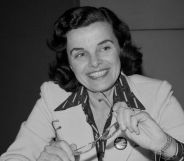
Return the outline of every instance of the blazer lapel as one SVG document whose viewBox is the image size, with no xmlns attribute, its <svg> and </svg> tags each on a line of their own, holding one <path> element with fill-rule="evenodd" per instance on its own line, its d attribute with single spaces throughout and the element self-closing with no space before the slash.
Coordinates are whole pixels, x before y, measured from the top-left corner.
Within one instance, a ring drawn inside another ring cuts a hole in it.
<svg viewBox="0 0 184 161">
<path fill-rule="evenodd" d="M 62 139 L 66 140 L 67 142 L 71 144 L 73 143 L 77 145 L 78 147 L 83 146 L 88 143 L 94 140 L 92 130 L 90 126 L 86 121 L 86 117 L 81 107 L 81 105 L 79 105 L 72 108 L 67 109 L 67 110 L 55 112 L 55 118 L 60 121 L 57 124 L 57 126 L 61 126 L 61 127 L 58 131 L 58 136 Z"/>
</svg>

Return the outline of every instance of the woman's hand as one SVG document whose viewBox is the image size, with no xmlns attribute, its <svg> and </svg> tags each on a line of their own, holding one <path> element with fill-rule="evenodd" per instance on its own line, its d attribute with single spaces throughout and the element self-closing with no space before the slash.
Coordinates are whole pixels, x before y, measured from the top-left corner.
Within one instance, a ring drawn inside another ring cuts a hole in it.
<svg viewBox="0 0 184 161">
<path fill-rule="evenodd" d="M 113 110 L 121 129 L 121 130 L 125 132 L 126 136 L 143 148 L 151 150 L 156 152 L 160 151 L 167 141 L 167 136 L 164 132 L 159 126 L 152 118 L 147 112 L 135 109 L 136 110 L 133 110 L 127 106 L 128 105 L 124 102 L 119 102 L 115 104 Z"/>
<path fill-rule="evenodd" d="M 54 143 L 54 141 L 49 145 L 45 146 L 43 153 L 42 151 L 37 161 L 75 161 L 74 157 L 73 152 L 76 148 L 75 145 L 69 145 L 66 141 L 62 140 L 60 141 L 55 141 Z"/>
</svg>

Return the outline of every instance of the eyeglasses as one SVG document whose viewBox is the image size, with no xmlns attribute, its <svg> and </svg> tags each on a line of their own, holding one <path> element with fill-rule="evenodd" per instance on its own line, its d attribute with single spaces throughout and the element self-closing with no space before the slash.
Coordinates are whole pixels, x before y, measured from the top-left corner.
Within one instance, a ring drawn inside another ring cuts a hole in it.
<svg viewBox="0 0 184 161">
<path fill-rule="evenodd" d="M 118 122 L 115 122 L 115 123 L 110 126 L 110 127 L 106 129 L 104 133 L 95 140 L 93 142 L 89 143 L 86 145 L 82 146 L 78 148 L 74 151 L 74 155 L 80 155 L 84 153 L 88 152 L 94 148 L 96 144 L 99 140 L 107 140 L 111 138 L 118 130 L 119 129 L 119 125 Z"/>
<path fill-rule="evenodd" d="M 93 142 L 89 143 L 86 145 L 82 146 L 78 148 L 74 151 L 74 155 L 80 155 L 84 153 L 88 152 L 93 149 L 99 140 L 107 140 L 111 138 L 119 129 L 119 124 L 120 123 L 116 122 L 113 124 L 105 130 L 106 131 L 95 140 Z M 101 92 L 104 96 L 111 107 L 113 106 L 112 104 L 107 97 L 103 92 Z"/>
</svg>

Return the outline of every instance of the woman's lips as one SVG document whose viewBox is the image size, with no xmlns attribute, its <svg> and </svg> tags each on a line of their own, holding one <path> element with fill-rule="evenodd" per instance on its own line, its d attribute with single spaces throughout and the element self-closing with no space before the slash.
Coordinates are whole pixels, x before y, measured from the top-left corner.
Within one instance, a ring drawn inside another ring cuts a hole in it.
<svg viewBox="0 0 184 161">
<path fill-rule="evenodd" d="M 107 75 L 108 71 L 106 68 L 105 70 L 101 70 L 99 71 L 93 72 L 87 75 L 92 79 L 97 79 L 101 77 L 105 77 L 103 76 Z"/>
</svg>

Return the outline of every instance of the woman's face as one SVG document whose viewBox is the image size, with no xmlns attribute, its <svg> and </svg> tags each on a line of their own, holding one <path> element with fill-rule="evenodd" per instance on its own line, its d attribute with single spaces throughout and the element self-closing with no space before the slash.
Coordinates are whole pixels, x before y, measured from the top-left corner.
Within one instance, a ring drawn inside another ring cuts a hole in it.
<svg viewBox="0 0 184 161">
<path fill-rule="evenodd" d="M 83 27 L 69 31 L 66 36 L 67 36 L 67 52 L 69 60 L 70 65 L 78 81 L 82 84 L 88 89 L 92 91 L 99 92 L 106 91 L 111 88 L 117 79 L 119 75 L 120 71 L 120 60 L 119 56 L 120 52 L 120 47 L 118 41 L 113 32 L 111 25 L 106 22 L 95 22 L 86 27 Z"/>
</svg>

